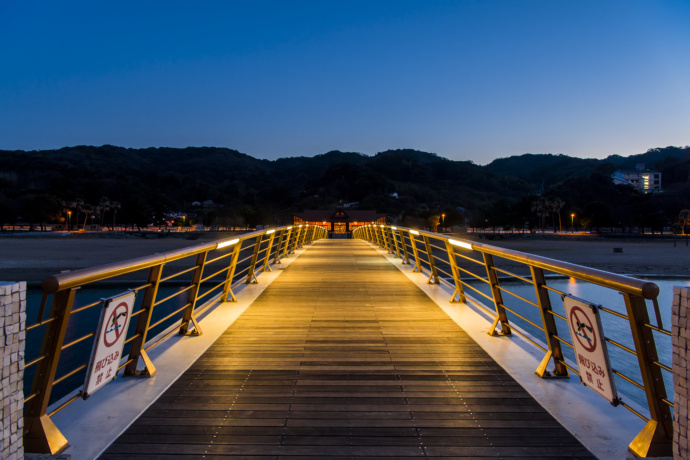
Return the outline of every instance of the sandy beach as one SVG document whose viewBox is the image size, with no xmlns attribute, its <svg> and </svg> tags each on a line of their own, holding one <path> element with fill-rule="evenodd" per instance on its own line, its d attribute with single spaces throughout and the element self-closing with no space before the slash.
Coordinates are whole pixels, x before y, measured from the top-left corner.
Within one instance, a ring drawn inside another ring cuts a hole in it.
<svg viewBox="0 0 690 460">
<path fill-rule="evenodd" d="M 146 239 L 142 238 L 87 238 L 65 237 L 0 237 L 0 280 L 39 282 L 46 276 L 68 270 L 76 270 L 149 255 L 199 244 L 222 237 L 216 234 L 205 235 L 194 241 L 181 238 Z M 686 246 L 684 241 L 679 239 L 675 248 L 672 241 L 649 241 L 596 239 L 591 241 L 535 240 L 508 239 L 482 242 L 523 252 L 529 253 L 621 274 L 642 274 L 684 276 L 690 277 L 690 247 Z M 622 248 L 622 253 L 614 253 L 613 248 Z"/>
</svg>

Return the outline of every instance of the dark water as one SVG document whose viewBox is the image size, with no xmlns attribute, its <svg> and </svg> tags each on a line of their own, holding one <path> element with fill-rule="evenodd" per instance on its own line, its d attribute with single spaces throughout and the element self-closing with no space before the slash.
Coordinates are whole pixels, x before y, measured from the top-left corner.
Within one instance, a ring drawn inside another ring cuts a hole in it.
<svg viewBox="0 0 690 460">
<path fill-rule="evenodd" d="M 626 314 L 623 296 L 616 291 L 573 279 L 549 279 L 547 285 L 571 295 L 620 313 Z M 672 300 L 673 286 L 690 287 L 690 279 L 649 278 L 661 288 L 658 300 L 664 329 L 671 330 Z M 601 311 L 602 324 L 605 336 L 633 349 L 634 345 L 629 321 Z M 637 357 L 609 343 L 608 348 L 612 368 L 632 378 L 638 382 L 642 382 L 637 361 Z M 541 316 L 537 308 L 505 292 L 502 299 L 506 305 L 537 324 L 541 324 Z M 646 398 L 644 392 L 618 376 L 614 376 L 616 387 L 624 402 L 632 400 L 647 408 Z M 659 361 L 671 367 L 672 357 L 672 348 L 671 337 L 654 331 L 655 341 L 659 357 Z M 517 281 L 500 281 L 501 286 L 529 300 L 536 302 L 534 287 Z M 509 322 L 528 332 L 546 347 L 545 333 L 508 312 Z M 552 307 L 555 312 L 565 316 L 563 302 L 559 294 L 549 291 Z M 568 326 L 563 320 L 556 318 L 557 327 L 560 337 L 570 340 Z M 668 394 L 668 399 L 673 400 L 672 373 L 662 371 Z M 574 353 L 570 347 L 562 346 L 565 356 L 574 363 Z M 490 295 L 488 287 L 485 283 L 471 284 L 479 290 Z M 648 309 L 652 325 L 656 322 L 653 307 L 648 300 Z M 487 307 L 493 311 L 494 306 Z M 473 298 L 480 297 L 474 294 Z"/>
</svg>

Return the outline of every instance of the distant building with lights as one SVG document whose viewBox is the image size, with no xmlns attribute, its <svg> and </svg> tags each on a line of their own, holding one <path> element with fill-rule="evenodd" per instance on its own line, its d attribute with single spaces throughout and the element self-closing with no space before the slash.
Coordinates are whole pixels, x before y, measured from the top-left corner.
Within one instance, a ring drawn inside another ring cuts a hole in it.
<svg viewBox="0 0 690 460">
<path fill-rule="evenodd" d="M 639 191 L 646 194 L 651 193 L 661 192 L 661 179 L 662 173 L 652 170 L 645 169 L 645 164 L 638 164 L 636 170 L 619 170 L 614 172 L 611 176 L 615 184 L 622 184 L 631 185 Z"/>
<path fill-rule="evenodd" d="M 331 210 L 308 210 L 294 214 L 294 225 L 308 224 L 320 226 L 327 230 L 330 234 L 346 234 L 363 225 L 380 224 L 382 225 L 386 223 L 386 214 L 380 214 L 373 210 L 337 209 Z"/>
</svg>

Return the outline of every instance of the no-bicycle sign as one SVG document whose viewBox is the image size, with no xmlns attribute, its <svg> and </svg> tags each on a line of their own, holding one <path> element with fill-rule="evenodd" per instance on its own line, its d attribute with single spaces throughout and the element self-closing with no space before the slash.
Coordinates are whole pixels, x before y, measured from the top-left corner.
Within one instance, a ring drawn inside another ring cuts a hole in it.
<svg viewBox="0 0 690 460">
<path fill-rule="evenodd" d="M 615 405 L 619 402 L 612 373 L 600 318 L 597 307 L 593 305 L 579 301 L 566 295 L 563 300 L 580 375 L 581 382 L 601 395 Z"/>
<path fill-rule="evenodd" d="M 125 339 L 135 299 L 135 292 L 129 292 L 118 296 L 102 300 L 103 304 L 95 339 L 82 393 L 84 400 L 107 383 L 115 378 L 122 355 Z"/>
</svg>

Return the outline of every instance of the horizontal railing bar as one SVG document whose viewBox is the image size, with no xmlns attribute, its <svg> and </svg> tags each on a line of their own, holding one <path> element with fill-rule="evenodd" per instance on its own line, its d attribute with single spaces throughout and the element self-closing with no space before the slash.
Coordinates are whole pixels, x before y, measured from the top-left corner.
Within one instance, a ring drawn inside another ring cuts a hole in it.
<svg viewBox="0 0 690 460">
<path fill-rule="evenodd" d="M 551 336 L 553 337 L 560 342 L 574 349 L 574 347 L 573 345 L 562 338 L 555 334 Z"/>
<path fill-rule="evenodd" d="M 649 423 L 649 419 L 630 406 L 626 404 L 626 403 L 619 399 L 619 405 L 627 409 L 631 412 L 636 415 L 644 421 Z"/>
<path fill-rule="evenodd" d="M 212 292 L 219 288 L 224 286 L 225 282 L 222 282 L 210 288 L 205 292 L 204 293 L 197 296 L 197 301 L 201 300 L 202 299 Z"/>
<path fill-rule="evenodd" d="M 528 284 L 533 284 L 533 281 L 511 272 L 494 266 L 491 268 L 495 271 L 503 273 L 512 277 L 520 280 Z"/>
<path fill-rule="evenodd" d="M 673 371 L 673 369 L 665 364 L 658 361 L 654 361 L 653 359 L 652 364 L 657 366 L 664 370 L 665 370 L 672 373 Z"/>
<path fill-rule="evenodd" d="M 88 362 L 86 363 L 81 365 L 70 372 L 54 380 L 53 385 L 56 385 L 70 377 L 75 374 L 84 369 L 88 366 Z"/>
<path fill-rule="evenodd" d="M 148 351 L 169 337 L 177 332 L 178 330 L 177 328 L 173 328 L 173 329 L 160 338 L 149 346 L 145 348 L 145 351 L 149 352 Z"/>
<path fill-rule="evenodd" d="M 482 266 L 484 266 L 484 262 L 462 254 L 456 252 L 455 255 L 455 256 L 460 257 L 468 261 L 470 261 Z"/>
<path fill-rule="evenodd" d="M 141 334 L 137 333 L 136 333 L 129 338 L 124 341 L 123 345 L 125 345 L 133 341 L 137 338 L 141 337 Z"/>
<path fill-rule="evenodd" d="M 149 330 L 152 329 L 166 321 L 177 314 L 178 314 L 186 308 L 192 304 L 189 302 L 183 306 L 179 309 L 171 313 L 165 317 L 161 319 L 155 323 L 149 326 Z"/>
<path fill-rule="evenodd" d="M 213 259 L 207 260 L 206 263 L 208 265 L 228 257 L 231 256 L 232 256 L 232 251 L 231 251 L 227 253 L 219 256 Z"/>
<path fill-rule="evenodd" d="M 87 339 L 95 336 L 97 332 L 92 332 L 88 334 L 69 343 L 62 346 L 61 351 L 63 351 Z"/>
<path fill-rule="evenodd" d="M 27 332 L 34 329 L 39 327 L 50 323 L 56 320 L 58 318 L 54 317 L 51 317 L 41 322 L 35 323 L 32 325 L 26 327 L 25 329 Z"/>
<path fill-rule="evenodd" d="M 633 355 L 637 356 L 637 355 L 636 351 L 626 346 L 607 337 L 605 337 L 605 340 L 609 343 Z"/>
<path fill-rule="evenodd" d="M 50 417 L 52 417 L 70 404 L 78 399 L 82 396 L 81 391 L 80 392 L 62 404 L 54 410 L 47 415 Z"/>
<path fill-rule="evenodd" d="M 653 330 L 660 333 L 670 336 L 673 334 L 671 332 L 653 325 L 646 323 L 642 325 L 643 326 Z"/>
<path fill-rule="evenodd" d="M 493 297 L 490 296 L 480 291 L 474 287 L 462 281 L 461 282 L 463 286 L 473 290 L 474 291 L 479 294 L 486 298 L 488 300 L 492 302 L 494 301 Z"/>
<path fill-rule="evenodd" d="M 194 266 L 191 267 L 178 272 L 174 273 L 173 274 L 163 278 L 158 283 L 162 283 L 170 280 L 177 277 L 193 271 L 198 267 Z"/>
<path fill-rule="evenodd" d="M 81 307 L 76 308 L 72 310 L 71 314 L 75 314 L 77 313 L 102 304 L 102 300 L 98 299 L 100 300 L 94 302 L 90 304 L 85 305 Z"/>
<path fill-rule="evenodd" d="M 567 322 L 567 318 L 552 310 L 545 311 L 555 317 Z"/>
<path fill-rule="evenodd" d="M 223 272 L 227 272 L 230 268 L 231 267 L 225 267 L 220 270 L 200 280 L 200 283 L 203 283 L 216 276 Z"/>
<path fill-rule="evenodd" d="M 624 374 L 612 368 L 611 370 L 613 374 L 618 376 L 635 386 L 640 389 L 644 391 L 645 390 L 644 386 L 640 384 L 631 378 Z"/>
<path fill-rule="evenodd" d="M 654 283 L 583 266 L 531 254 L 522 253 L 517 251 L 479 243 L 471 243 L 473 248 L 482 252 L 522 263 L 575 278 L 648 299 L 657 298 L 659 291 L 658 286 Z"/>
<path fill-rule="evenodd" d="M 491 282 L 487 279 L 484 278 L 479 275 L 473 273 L 459 266 L 457 268 L 464 273 L 465 273 L 471 276 L 476 279 L 484 282 L 487 284 L 491 284 Z"/>
<path fill-rule="evenodd" d="M 210 242 L 144 257 L 117 262 L 96 267 L 72 271 L 46 277 L 42 282 L 43 293 L 50 294 L 74 287 L 109 278 L 130 273 L 163 264 L 178 260 L 218 248 L 219 242 Z M 259 235 L 265 234 L 270 230 L 264 229 L 237 236 L 238 244 L 247 239 L 255 238 Z"/>
<path fill-rule="evenodd" d="M 190 285 L 168 296 L 163 299 L 156 301 L 153 305 L 154 307 L 159 305 L 179 295 L 188 291 L 194 287 L 194 285 Z"/>
<path fill-rule="evenodd" d="M 532 321 L 515 312 L 515 311 L 507 307 L 502 303 L 499 305 L 501 306 L 506 310 L 510 312 L 514 315 L 518 317 L 532 325 L 538 329 L 542 331 L 546 330 L 541 326 L 538 325 Z"/>
<path fill-rule="evenodd" d="M 545 352 L 549 351 L 548 350 L 540 344 L 529 337 L 524 333 L 522 332 L 517 328 L 514 327 L 510 329 L 519 335 L 526 340 L 527 340 L 540 349 Z"/>
<path fill-rule="evenodd" d="M 661 401 L 671 408 L 675 408 L 675 406 L 673 402 L 665 398 L 661 398 Z"/>
<path fill-rule="evenodd" d="M 598 309 L 605 312 L 621 318 L 627 320 L 629 319 L 628 316 L 615 311 L 604 307 L 599 306 Z"/>
<path fill-rule="evenodd" d="M 515 293 L 504 287 L 499 284 L 495 286 L 502 291 L 507 293 L 531 305 L 535 307 L 539 308 L 538 304 L 527 299 Z"/>
<path fill-rule="evenodd" d="M 47 355 L 42 355 L 29 362 L 24 364 L 24 367 L 27 368 L 38 363 L 39 362 L 47 358 L 49 356 Z"/>
</svg>

